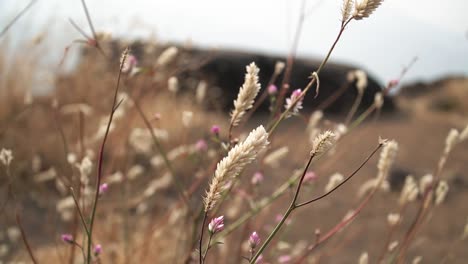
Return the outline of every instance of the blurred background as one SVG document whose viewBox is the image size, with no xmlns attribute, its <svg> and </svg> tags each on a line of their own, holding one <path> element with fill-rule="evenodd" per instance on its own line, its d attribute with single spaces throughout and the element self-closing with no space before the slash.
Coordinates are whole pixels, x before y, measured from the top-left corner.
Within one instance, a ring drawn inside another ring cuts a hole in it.
<svg viewBox="0 0 468 264">
<path fill-rule="evenodd" d="M 87 3 L 97 31 L 110 33 L 114 36 L 132 39 L 152 39 L 182 43 L 190 42 L 197 46 L 230 48 L 285 55 L 290 50 L 292 37 L 296 29 L 301 8 L 301 0 L 264 0 L 250 1 L 246 0 L 230 1 L 202 0 L 198 1 L 184 0 L 177 1 L 163 0 L 154 1 L 144 0 L 125 1 L 121 0 L 89 0 Z M 466 75 L 468 71 L 468 16 L 460 10 L 468 10 L 468 2 L 464 0 L 439 1 L 435 0 L 393 0 L 384 2 L 375 15 L 365 22 L 352 22 L 332 56 L 333 61 L 355 64 L 364 68 L 384 82 L 397 77 L 405 65 L 409 64 L 414 57 L 418 57 L 418 61 L 403 80 L 408 82 L 417 80 L 432 81 L 448 75 Z M 9 34 L 12 52 L 21 52 L 21 43 L 46 33 L 45 44 L 54 49 L 44 54 L 45 62 L 56 64 L 62 54 L 65 47 L 73 40 L 81 37 L 68 21 L 69 17 L 77 22 L 85 31 L 89 32 L 84 13 L 79 0 L 40 0 L 14 27 Z M 324 55 L 333 41 L 339 28 L 341 0 L 326 1 L 322 0 L 306 0 L 305 13 L 306 17 L 298 50 L 300 56 L 319 58 Z M 0 5 L 0 25 L 4 25 L 27 4 L 30 0 L 1 0 Z"/>
</svg>

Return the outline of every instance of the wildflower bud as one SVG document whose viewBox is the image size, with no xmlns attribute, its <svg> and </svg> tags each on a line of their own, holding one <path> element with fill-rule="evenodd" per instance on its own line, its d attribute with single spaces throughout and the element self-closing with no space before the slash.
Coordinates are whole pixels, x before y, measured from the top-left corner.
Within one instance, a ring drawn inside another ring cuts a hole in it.
<svg viewBox="0 0 468 264">
<path fill-rule="evenodd" d="M 421 193 L 425 193 L 428 188 L 432 185 L 433 181 L 433 175 L 431 174 L 425 174 L 420 180 L 419 184 L 419 188 L 421 192 Z"/>
<path fill-rule="evenodd" d="M 123 73 L 127 73 L 131 71 L 137 64 L 138 61 L 137 60 L 135 56 L 131 54 L 129 54 L 125 61 L 123 63 L 122 67 L 122 71 Z"/>
<path fill-rule="evenodd" d="M 302 110 L 302 104 L 303 98 L 299 99 L 302 93 L 302 91 L 301 89 L 297 89 L 293 91 L 290 97 L 286 99 L 286 102 L 285 107 L 286 111 L 289 111 L 289 113 L 287 113 L 286 118 L 290 117 L 294 115 L 298 115 L 300 110 L 301 108 Z"/>
<path fill-rule="evenodd" d="M 256 248 L 260 243 L 261 241 L 259 236 L 257 232 L 253 231 L 250 236 L 248 241 L 250 249 L 252 250 Z"/>
<path fill-rule="evenodd" d="M 61 237 L 62 241 L 67 243 L 71 243 L 70 244 L 74 242 L 73 236 L 70 234 L 62 234 Z"/>
<path fill-rule="evenodd" d="M 251 180 L 252 185 L 257 185 L 261 183 L 264 179 L 264 175 L 260 172 L 255 172 Z"/>
<path fill-rule="evenodd" d="M 99 195 L 101 195 L 105 194 L 108 190 L 108 184 L 106 183 L 104 183 L 100 185 L 99 188 Z"/>
<path fill-rule="evenodd" d="M 208 226 L 208 229 L 211 234 L 214 234 L 220 232 L 224 229 L 224 216 L 218 216 L 220 217 L 213 218 L 210 222 Z"/>
<path fill-rule="evenodd" d="M 94 248 L 94 254 L 95 256 L 99 256 L 102 252 L 102 248 L 101 244 L 97 244 Z"/>
<path fill-rule="evenodd" d="M 275 95 L 278 91 L 278 89 L 276 85 L 272 84 L 273 85 L 268 86 L 268 94 L 271 96 Z"/>
<path fill-rule="evenodd" d="M 199 152 L 205 152 L 208 148 L 208 146 L 205 140 L 203 139 L 201 139 L 197 141 L 195 145 L 195 149 Z"/>
<path fill-rule="evenodd" d="M 213 125 L 210 130 L 212 134 L 216 135 L 217 136 L 218 136 L 220 131 L 220 127 L 217 125 Z"/>
</svg>

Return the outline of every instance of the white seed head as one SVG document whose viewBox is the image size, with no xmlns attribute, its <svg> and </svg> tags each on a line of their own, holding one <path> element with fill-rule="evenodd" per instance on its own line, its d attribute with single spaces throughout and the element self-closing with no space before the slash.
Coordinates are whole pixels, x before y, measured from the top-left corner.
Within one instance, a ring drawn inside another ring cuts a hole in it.
<svg viewBox="0 0 468 264">
<path fill-rule="evenodd" d="M 363 252 L 360 256 L 359 260 L 359 264 L 367 264 L 369 263 L 369 259 L 368 254 L 367 252 Z"/>
<path fill-rule="evenodd" d="M 337 186 L 344 180 L 344 176 L 343 175 L 339 173 L 336 173 L 331 176 L 330 177 L 328 182 L 326 186 L 325 187 L 325 193 L 327 193 L 329 192 Z"/>
<path fill-rule="evenodd" d="M 398 241 L 394 241 L 390 243 L 388 247 L 388 251 L 391 252 L 398 246 L 399 242 Z"/>
<path fill-rule="evenodd" d="M 258 76 L 259 69 L 253 61 L 250 65 L 246 66 L 246 71 L 244 83 L 240 89 L 237 98 L 234 102 L 234 109 L 231 113 L 231 122 L 230 120 L 232 126 L 237 126 L 247 111 L 253 107 L 255 97 L 256 97 L 261 87 Z"/>
<path fill-rule="evenodd" d="M 389 225 L 392 226 L 397 225 L 400 220 L 400 215 L 397 213 L 390 213 L 389 215 L 388 213 L 387 220 Z"/>
<path fill-rule="evenodd" d="M 281 61 L 277 61 L 275 65 L 275 67 L 274 74 L 277 75 L 281 74 L 285 67 L 285 63 Z"/>
<path fill-rule="evenodd" d="M 374 104 L 377 109 L 381 109 L 384 103 L 384 99 L 382 94 L 383 93 L 379 92 L 375 94 L 374 99 Z"/>
<path fill-rule="evenodd" d="M 353 16 L 354 19 L 359 20 L 369 17 L 379 6 L 383 1 L 384 0 L 355 0 Z"/>
<path fill-rule="evenodd" d="M 262 150 L 269 144 L 268 139 L 268 135 L 263 126 L 259 126 L 250 133 L 245 140 L 232 148 L 228 153 L 226 157 L 221 160 L 218 164 L 208 190 L 204 199 L 206 213 L 214 207 L 221 196 L 221 194 L 225 189 L 226 184 L 235 178 L 244 168 L 248 164 L 252 162 L 256 159 L 258 153 Z"/>
<path fill-rule="evenodd" d="M 168 48 L 161 53 L 156 62 L 156 64 L 158 67 L 165 66 L 173 61 L 176 56 L 178 52 L 178 48 L 172 46 Z"/>
<path fill-rule="evenodd" d="M 466 140 L 468 137 L 468 124 L 462 131 L 459 136 L 459 140 L 460 142 Z"/>
<path fill-rule="evenodd" d="M 380 158 L 377 165 L 378 170 L 378 174 L 377 178 L 382 180 L 380 181 L 382 181 L 386 179 L 389 173 L 390 169 L 394 162 L 397 153 L 398 147 L 398 145 L 396 141 L 392 140 L 385 143 L 382 152 L 381 150 Z"/>
<path fill-rule="evenodd" d="M 425 193 L 427 189 L 431 186 L 433 182 L 433 178 L 434 178 L 432 174 L 427 174 L 422 177 L 421 178 L 419 184 L 419 188 L 421 192 L 421 193 Z"/>
<path fill-rule="evenodd" d="M 351 14 L 353 6 L 353 0 L 343 0 L 342 11 L 342 22 L 346 22 L 346 20 L 348 20 Z"/>
<path fill-rule="evenodd" d="M 182 116 L 182 123 L 186 128 L 190 127 L 190 126 L 192 122 L 193 116 L 193 112 L 189 111 L 183 111 Z"/>
<path fill-rule="evenodd" d="M 437 186 L 435 192 L 435 204 L 438 205 L 442 203 L 444 201 L 449 189 L 449 187 L 446 181 L 440 181 Z"/>
<path fill-rule="evenodd" d="M 11 163 L 13 159 L 13 157 L 12 150 L 8 149 L 2 148 L 0 152 L 0 163 L 1 161 L 4 166 L 9 166 Z"/>
<path fill-rule="evenodd" d="M 168 79 L 168 90 L 171 92 L 175 94 L 178 92 L 179 88 L 179 83 L 177 78 L 173 76 Z"/>
<path fill-rule="evenodd" d="M 419 193 L 418 187 L 412 175 L 408 175 L 405 180 L 405 182 L 401 192 L 399 202 L 400 200 L 400 204 L 405 204 L 405 203 L 414 201 Z"/>
<path fill-rule="evenodd" d="M 462 236 L 462 240 L 466 239 L 468 236 L 468 219 L 467 217 L 467 222 L 466 222 Z"/>
<path fill-rule="evenodd" d="M 455 129 L 451 129 L 448 134 L 445 143 L 445 148 L 444 153 L 446 153 L 448 154 L 458 142 L 459 140 L 459 132 Z"/>
<path fill-rule="evenodd" d="M 282 159 L 286 157 L 289 152 L 289 148 L 287 146 L 283 146 L 283 147 L 277 149 L 273 151 L 266 156 L 263 161 L 264 163 L 265 164 L 273 168 L 278 168 Z"/>
<path fill-rule="evenodd" d="M 208 86 L 206 82 L 204 81 L 200 81 L 197 86 L 196 91 L 196 99 L 197 103 L 202 104 L 206 96 L 207 86 Z"/>
<path fill-rule="evenodd" d="M 328 130 L 318 135 L 314 140 L 312 146 L 312 150 L 310 154 L 313 155 L 319 155 L 323 153 L 329 149 L 331 147 L 332 147 L 335 141 L 335 134 Z"/>
<path fill-rule="evenodd" d="M 412 264 L 417 264 L 421 263 L 421 262 L 423 258 L 422 256 L 417 256 L 413 259 Z"/>
</svg>

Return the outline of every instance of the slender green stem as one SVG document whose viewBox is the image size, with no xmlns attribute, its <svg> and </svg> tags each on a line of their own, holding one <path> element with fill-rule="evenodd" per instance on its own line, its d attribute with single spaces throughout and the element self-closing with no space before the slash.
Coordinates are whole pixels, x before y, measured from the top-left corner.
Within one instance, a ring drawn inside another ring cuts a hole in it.
<svg viewBox="0 0 468 264">
<path fill-rule="evenodd" d="M 202 249 L 203 243 L 203 237 L 205 229 L 206 221 L 208 216 L 208 212 L 206 210 L 203 217 L 203 218 L 201 230 L 199 244 L 199 260 L 200 264 L 203 264 L 204 262 L 204 258 Z"/>
<path fill-rule="evenodd" d="M 296 202 L 298 198 L 302 183 L 309 167 L 312 161 L 315 156 L 315 152 L 314 154 L 310 155 L 309 159 L 304 169 L 301 177 L 298 184 L 293 198 L 289 207 L 278 224 L 276 226 L 262 245 L 252 258 L 250 262 L 251 264 L 255 263 L 258 258 L 265 249 L 269 244 L 281 228 L 289 216 L 293 211 L 293 210 L 297 208 Z"/>
<path fill-rule="evenodd" d="M 113 118 L 116 108 L 115 108 L 117 100 L 118 92 L 122 73 L 122 69 L 124 64 L 127 57 L 128 56 L 124 55 L 121 63 L 118 75 L 116 87 L 114 93 L 113 101 L 111 111 L 102 143 L 100 148 L 99 155 L 98 165 L 97 178 L 94 199 L 90 221 L 87 248 L 87 264 L 91 263 L 92 256 L 91 251 L 92 239 L 94 222 L 98 204 L 99 198 L 99 187 L 101 182 L 103 170 L 104 149 L 106 144 Z M 128 47 L 124 52 L 124 54 L 128 54 Z"/>
</svg>

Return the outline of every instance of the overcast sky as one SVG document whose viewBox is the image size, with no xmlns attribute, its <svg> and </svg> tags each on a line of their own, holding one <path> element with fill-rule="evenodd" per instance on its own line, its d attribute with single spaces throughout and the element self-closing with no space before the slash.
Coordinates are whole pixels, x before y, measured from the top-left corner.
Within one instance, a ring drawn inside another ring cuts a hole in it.
<svg viewBox="0 0 468 264">
<path fill-rule="evenodd" d="M 296 24 L 301 0 L 133 0 L 86 0 L 97 30 L 111 32 L 115 36 L 138 37 L 148 37 L 153 35 L 162 40 L 183 42 L 190 39 L 195 44 L 211 47 L 229 47 L 284 54 L 288 51 L 291 36 Z M 373 73 L 382 81 L 386 81 L 397 76 L 404 65 L 410 62 L 417 55 L 419 60 L 408 74 L 407 81 L 423 80 L 432 80 L 448 75 L 468 75 L 468 0 L 388 0 L 368 19 L 352 22 L 335 50 L 332 59 L 361 66 Z M 68 17 L 72 18 L 86 29 L 86 21 L 79 0 L 38 0 L 37 4 L 27 14 L 11 31 L 14 36 L 19 34 L 24 38 L 31 37 L 47 28 L 49 37 L 55 48 L 50 51 L 58 53 L 50 55 L 58 58 L 66 45 L 79 36 L 68 23 Z M 304 56 L 319 57 L 324 55 L 333 41 L 339 28 L 340 10 L 342 0 L 307 0 L 308 17 L 305 24 L 298 52 Z M 19 10 L 30 1 L 27 0 L 0 0 L 0 28 Z"/>
</svg>

